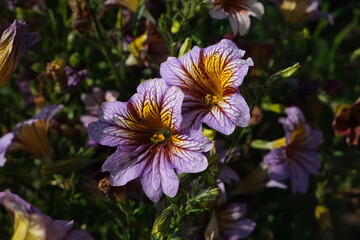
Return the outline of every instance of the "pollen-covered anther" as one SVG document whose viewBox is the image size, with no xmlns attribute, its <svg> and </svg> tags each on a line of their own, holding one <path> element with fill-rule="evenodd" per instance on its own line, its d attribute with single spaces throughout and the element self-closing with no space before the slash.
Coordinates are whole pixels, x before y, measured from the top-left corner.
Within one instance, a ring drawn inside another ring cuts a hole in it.
<svg viewBox="0 0 360 240">
<path fill-rule="evenodd" d="M 213 105 L 212 106 L 218 105 L 219 100 L 217 96 L 212 96 L 214 95 L 207 94 L 204 98 L 205 103 L 209 105 Z"/>
<path fill-rule="evenodd" d="M 164 135 L 160 133 L 161 134 L 155 134 L 149 139 L 155 144 L 159 144 L 164 142 L 165 140 L 166 139 Z"/>
</svg>

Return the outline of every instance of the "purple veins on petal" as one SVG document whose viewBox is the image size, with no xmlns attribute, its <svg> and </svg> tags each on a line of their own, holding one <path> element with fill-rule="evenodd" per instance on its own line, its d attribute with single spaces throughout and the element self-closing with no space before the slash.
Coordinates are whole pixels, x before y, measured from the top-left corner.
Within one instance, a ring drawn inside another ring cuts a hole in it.
<svg viewBox="0 0 360 240">
<path fill-rule="evenodd" d="M 237 47 L 232 41 L 224 39 L 217 44 L 201 49 L 196 46 L 189 52 L 179 58 L 169 57 L 167 61 L 161 64 L 160 69 L 160 73 L 167 85 L 179 87 L 184 92 L 184 104 L 182 109 L 183 117 L 183 127 L 187 127 L 196 129 L 200 129 L 202 121 L 214 129 L 226 135 L 231 134 L 237 125 L 243 127 L 247 126 L 250 118 L 250 113 L 248 105 L 240 94 L 238 88 L 242 83 L 248 69 L 253 63 L 251 59 L 242 59 L 245 52 Z"/>
<path fill-rule="evenodd" d="M 102 170 L 110 172 L 110 183 L 114 186 L 122 186 L 134 179 L 139 177 L 144 191 L 152 201 L 158 201 L 164 193 L 171 197 L 175 196 L 179 187 L 178 172 L 199 172 L 205 170 L 208 164 L 203 152 L 211 150 L 212 143 L 198 131 L 181 128 L 181 109 L 183 97 L 182 91 L 177 87 L 168 87 L 162 79 L 153 79 L 142 82 L 138 87 L 137 92 L 126 102 L 107 102 L 103 104 L 99 113 L 99 120 L 89 124 L 88 129 L 90 137 L 100 144 L 117 147 L 116 152 L 109 157 L 103 165 Z"/>
</svg>

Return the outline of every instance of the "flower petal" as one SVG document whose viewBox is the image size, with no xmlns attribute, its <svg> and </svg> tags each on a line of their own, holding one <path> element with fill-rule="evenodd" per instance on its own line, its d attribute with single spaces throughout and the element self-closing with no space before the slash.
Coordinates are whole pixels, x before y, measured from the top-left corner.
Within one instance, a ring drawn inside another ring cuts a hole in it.
<svg viewBox="0 0 360 240">
<path fill-rule="evenodd" d="M 6 158 L 5 156 L 6 152 L 10 146 L 14 137 L 14 134 L 11 132 L 4 135 L 0 138 L 0 167 L 4 166 L 4 165 L 6 162 Z"/>
</svg>

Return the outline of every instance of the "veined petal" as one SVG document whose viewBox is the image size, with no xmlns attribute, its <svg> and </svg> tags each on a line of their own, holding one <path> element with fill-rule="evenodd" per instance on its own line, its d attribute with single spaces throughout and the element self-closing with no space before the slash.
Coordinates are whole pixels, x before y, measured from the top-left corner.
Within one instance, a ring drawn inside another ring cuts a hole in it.
<svg viewBox="0 0 360 240">
<path fill-rule="evenodd" d="M 183 117 L 184 116 L 183 127 L 199 129 L 201 125 L 201 121 L 206 123 L 211 127 L 223 133 L 228 134 L 232 133 L 236 125 L 241 126 L 247 126 L 250 118 L 249 109 L 245 101 L 241 96 L 238 90 L 249 67 L 254 64 L 250 58 L 246 60 L 241 59 L 244 55 L 244 51 L 239 49 L 231 40 L 224 39 L 217 44 L 201 49 L 195 46 L 192 50 L 178 59 L 174 58 L 170 58 L 160 66 L 160 73 L 168 85 L 177 86 L 184 92 Z"/>
<path fill-rule="evenodd" d="M 170 197 L 174 197 L 177 193 L 179 185 L 179 180 L 172 164 L 169 160 L 169 158 L 165 152 L 164 148 L 159 154 L 160 160 L 160 164 L 161 186 L 163 191 L 166 195 Z"/>
<path fill-rule="evenodd" d="M 163 190 L 161 184 L 161 175 L 160 163 L 159 161 L 161 160 L 157 154 L 151 158 L 151 161 L 150 158 L 148 164 L 145 168 L 142 175 L 141 175 L 140 179 L 142 186 L 143 189 L 145 193 L 150 199 L 151 200 L 155 202 L 159 201 L 163 193 Z"/>
<path fill-rule="evenodd" d="M 39 40 L 34 38 L 36 33 L 25 34 L 25 29 L 27 24 L 21 22 L 16 19 L 10 26 L 10 27 L 4 31 L 1 37 L 0 42 L 0 87 L 4 85 L 8 80 L 16 68 L 22 56 L 30 46 L 36 43 Z"/>
<path fill-rule="evenodd" d="M 127 136 L 127 134 L 122 134 L 123 132 L 121 131 L 127 131 L 117 128 L 117 127 L 106 122 L 103 122 L 98 121 L 90 123 L 87 129 L 90 137 L 94 140 L 102 145 L 111 146 L 111 147 L 120 145 L 120 144 L 124 143 L 124 139 L 120 137 L 124 135 Z"/>
<path fill-rule="evenodd" d="M 175 147 L 171 148 L 171 153 L 169 153 L 169 157 L 172 164 L 175 168 L 176 170 L 181 172 L 184 173 L 197 173 L 203 171 L 207 168 L 208 164 L 207 158 L 202 154 L 198 152 L 183 149 Z"/>
<path fill-rule="evenodd" d="M 196 130 L 191 129 L 190 131 L 185 134 L 181 134 L 173 135 L 171 139 L 171 142 L 174 147 L 183 149 L 191 151 L 196 151 L 205 152 L 210 151 L 213 145 L 212 141 L 209 140 L 209 139 L 202 135 L 202 131 Z"/>
</svg>

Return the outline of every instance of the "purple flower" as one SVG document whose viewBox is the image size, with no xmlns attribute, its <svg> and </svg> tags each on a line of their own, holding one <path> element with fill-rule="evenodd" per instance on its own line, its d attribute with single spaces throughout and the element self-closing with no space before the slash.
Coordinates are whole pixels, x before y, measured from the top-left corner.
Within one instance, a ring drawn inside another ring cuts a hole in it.
<svg viewBox="0 0 360 240">
<path fill-rule="evenodd" d="M 238 32 L 241 35 L 245 35 L 250 27 L 250 15 L 260 19 L 264 13 L 264 8 L 262 4 L 256 0 L 212 0 L 212 4 L 215 6 L 210 11 L 211 18 L 220 19 L 224 19 L 228 17 L 230 22 L 233 33 L 235 36 Z"/>
<path fill-rule="evenodd" d="M 309 174 L 317 175 L 321 164 L 320 160 L 317 153 L 317 149 L 322 140 L 322 132 L 317 130 L 313 130 L 305 123 L 305 119 L 301 110 L 295 107 L 292 107 L 285 110 L 288 116 L 279 120 L 284 126 L 286 137 L 272 142 L 273 149 L 264 158 L 263 162 L 269 166 L 269 177 L 274 180 L 279 181 L 283 181 L 289 178 L 291 182 L 293 193 L 299 192 L 304 193 L 307 191 L 309 179 Z"/>
<path fill-rule="evenodd" d="M 158 201 L 163 193 L 171 197 L 175 196 L 178 190 L 179 182 L 177 171 L 185 173 L 193 173 L 200 172 L 206 169 L 208 164 L 206 158 L 201 152 L 209 151 L 212 146 L 212 142 L 202 135 L 200 131 L 181 129 L 181 107 L 184 95 L 178 87 L 168 87 L 162 79 L 146 80 L 138 86 L 137 93 L 132 96 L 128 102 L 120 102 L 116 101 L 103 103 L 100 112 L 100 120 L 92 123 L 87 127 L 90 137 L 100 144 L 110 146 L 117 146 L 117 151 L 108 158 L 102 167 L 102 170 L 110 172 L 110 183 L 114 186 L 121 186 L 134 179 L 139 177 L 144 191 L 152 201 Z"/>
<path fill-rule="evenodd" d="M 318 8 L 318 0 L 269 0 L 279 7 L 286 21 L 293 23 L 304 22 L 302 21 L 310 20 L 308 21 L 315 20 L 321 18 L 325 18 L 330 24 L 334 24 L 332 15 L 326 12 L 320 11 Z"/>
<path fill-rule="evenodd" d="M 213 212 L 211 219 L 208 225 L 205 233 L 206 239 L 232 240 L 244 239 L 250 235 L 253 231 L 256 225 L 256 223 L 248 219 L 244 218 L 246 211 L 246 204 L 234 203 L 223 205 L 219 206 L 216 212 Z"/>
<path fill-rule="evenodd" d="M 250 116 L 250 110 L 245 100 L 241 95 L 238 88 L 242 83 L 248 69 L 253 63 L 250 58 L 246 60 L 242 59 L 245 52 L 239 49 L 232 41 L 224 39 L 217 44 L 201 49 L 196 46 L 189 52 L 179 58 L 169 57 L 167 61 L 161 64 L 160 69 L 160 74 L 168 85 L 178 87 L 184 92 L 183 115 L 184 120 L 183 123 L 185 127 L 189 127 L 197 129 L 201 128 L 201 122 L 205 123 L 212 128 L 226 135 L 233 133 L 235 126 L 248 127 Z"/>
<path fill-rule="evenodd" d="M 93 239 L 90 234 L 82 230 L 72 230 L 74 222 L 70 221 L 54 220 L 48 216 L 42 214 L 38 208 L 32 206 L 17 195 L 12 193 L 8 190 L 0 192 L 0 202 L 7 210 L 11 214 L 14 225 L 14 231 L 12 239 L 19 239 L 28 240 L 33 239 L 44 240 L 48 239 L 61 240 L 76 240 L 78 239 L 89 240 Z"/>
<path fill-rule="evenodd" d="M 66 65 L 65 61 L 61 60 L 62 59 L 57 59 L 47 64 L 46 71 L 47 76 L 54 82 L 59 89 L 58 91 L 60 91 L 64 93 L 73 93 L 81 82 L 85 79 L 87 78 L 87 70 L 84 69 L 79 71 L 76 71 Z"/>
<path fill-rule="evenodd" d="M 27 24 L 20 22 L 22 21 L 15 20 L 3 33 L 0 40 L 0 87 L 6 84 L 11 75 L 16 68 L 22 56 L 30 46 L 36 43 L 39 39 L 35 38 L 36 33 L 25 33 L 25 31 Z"/>
<path fill-rule="evenodd" d="M 51 121 L 53 116 L 64 107 L 61 105 L 50 105 L 43 108 L 41 112 L 31 119 L 17 124 L 13 132 L 5 134 L 0 140 L 0 166 L 3 166 L 6 161 L 5 155 L 7 150 L 23 150 L 28 152 L 37 158 L 45 162 L 51 161 L 53 152 L 47 135 L 49 127 L 51 126 Z"/>
<path fill-rule="evenodd" d="M 89 94 L 85 93 L 81 95 L 81 98 L 84 104 L 86 109 L 91 115 L 96 115 L 97 117 L 97 112 L 99 109 L 102 103 L 106 101 L 114 101 L 118 98 L 119 94 L 118 92 L 113 90 L 109 90 L 104 93 L 102 89 L 98 87 L 94 87 L 91 94 Z"/>
<path fill-rule="evenodd" d="M 87 78 L 87 70 L 85 69 L 77 71 L 76 71 L 68 66 L 67 65 L 64 69 L 65 73 L 67 77 L 67 83 L 62 86 L 62 91 L 66 93 L 73 93 L 77 87 L 83 80 Z"/>
</svg>

